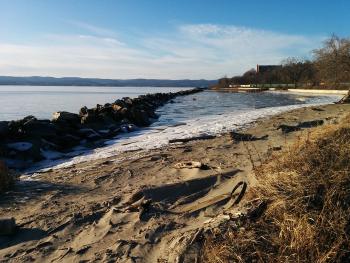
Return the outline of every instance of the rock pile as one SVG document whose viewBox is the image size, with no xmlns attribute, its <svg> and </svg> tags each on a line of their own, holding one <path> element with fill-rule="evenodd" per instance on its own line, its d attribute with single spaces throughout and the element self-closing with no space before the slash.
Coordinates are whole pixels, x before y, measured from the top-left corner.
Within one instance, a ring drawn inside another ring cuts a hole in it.
<svg viewBox="0 0 350 263">
<path fill-rule="evenodd" d="M 40 161 L 46 158 L 49 152 L 51 156 L 56 153 L 58 159 L 61 153 L 66 153 L 72 150 L 75 146 L 82 145 L 87 146 L 92 148 L 101 145 L 102 140 L 114 137 L 119 133 L 134 131 L 139 127 L 149 126 L 158 117 L 155 112 L 157 108 L 176 97 L 193 94 L 202 91 L 202 89 L 197 88 L 191 90 L 181 91 L 173 93 L 161 93 L 142 95 L 133 99 L 127 97 L 117 100 L 113 103 L 109 103 L 91 108 L 83 107 L 78 114 L 63 111 L 54 113 L 52 120 L 40 120 L 32 116 L 28 116 L 20 120 L 14 121 L 0 121 L 0 159 L 5 159 L 8 165 L 12 168 L 25 168 L 29 166 L 34 162 Z"/>
</svg>

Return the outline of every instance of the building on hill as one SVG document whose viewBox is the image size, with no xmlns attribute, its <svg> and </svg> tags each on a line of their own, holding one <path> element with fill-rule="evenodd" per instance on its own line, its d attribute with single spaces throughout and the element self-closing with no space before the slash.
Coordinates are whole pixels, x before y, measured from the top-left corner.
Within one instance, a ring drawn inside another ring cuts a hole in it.
<svg viewBox="0 0 350 263">
<path fill-rule="evenodd" d="M 275 70 L 275 69 L 279 69 L 282 68 L 282 65 L 261 65 L 257 64 L 256 72 L 259 73 L 263 74 L 264 73 Z"/>
</svg>

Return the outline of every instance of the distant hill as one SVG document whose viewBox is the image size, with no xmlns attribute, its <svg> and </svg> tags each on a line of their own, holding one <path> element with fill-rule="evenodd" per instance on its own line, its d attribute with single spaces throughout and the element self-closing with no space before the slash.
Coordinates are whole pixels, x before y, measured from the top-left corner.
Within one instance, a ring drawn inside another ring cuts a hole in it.
<svg viewBox="0 0 350 263">
<path fill-rule="evenodd" d="M 139 87 L 143 86 L 158 87 L 207 87 L 217 83 L 217 80 L 206 80 L 202 79 L 198 80 L 192 80 L 186 79 L 178 80 L 156 79 L 108 79 L 90 78 L 68 77 L 57 78 L 53 77 L 42 77 L 38 76 L 26 77 L 22 77 L 0 76 L 0 85 L 26 85 L 49 86 L 120 86 L 118 87 L 126 86 L 130 86 Z"/>
</svg>

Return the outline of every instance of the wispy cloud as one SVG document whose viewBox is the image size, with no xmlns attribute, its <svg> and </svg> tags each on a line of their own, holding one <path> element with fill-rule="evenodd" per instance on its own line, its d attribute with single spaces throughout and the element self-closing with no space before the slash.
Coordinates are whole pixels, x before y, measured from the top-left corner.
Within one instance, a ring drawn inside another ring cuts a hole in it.
<svg viewBox="0 0 350 263">
<path fill-rule="evenodd" d="M 0 75 L 28 75 L 73 76 L 109 78 L 133 78 L 137 77 L 154 78 L 217 78 L 225 75 L 229 76 L 244 72 L 256 64 L 278 63 L 287 56 L 308 56 L 308 51 L 316 47 L 323 38 L 319 36 L 310 36 L 294 35 L 229 25 L 198 24 L 190 25 L 181 25 L 167 35 L 160 34 L 147 37 L 133 37 L 137 39 L 137 45 L 118 39 L 116 33 L 110 30 L 79 22 L 71 23 L 85 31 L 78 35 L 47 35 L 45 39 L 33 45 L 25 44 L 0 43 Z"/>
<path fill-rule="evenodd" d="M 91 33 L 99 36 L 108 37 L 116 37 L 116 33 L 112 30 L 93 25 L 85 22 L 74 20 L 68 20 L 67 23 L 71 25 L 87 31 Z"/>
</svg>

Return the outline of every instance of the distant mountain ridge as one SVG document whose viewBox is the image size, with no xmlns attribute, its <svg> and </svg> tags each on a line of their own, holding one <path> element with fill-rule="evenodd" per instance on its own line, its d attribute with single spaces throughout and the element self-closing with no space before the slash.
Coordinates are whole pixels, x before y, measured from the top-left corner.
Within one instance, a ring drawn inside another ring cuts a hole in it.
<svg viewBox="0 0 350 263">
<path fill-rule="evenodd" d="M 55 78 L 57 77 L 42 77 L 38 76 L 24 77 L 0 76 L 0 85 L 26 85 L 49 86 L 113 86 L 124 87 L 129 86 L 140 87 L 144 86 L 155 87 L 207 87 L 216 84 L 218 80 L 207 80 L 203 79 L 197 80 L 183 79 L 179 80 L 159 79 L 107 79 L 91 78 L 69 77 Z"/>
</svg>

